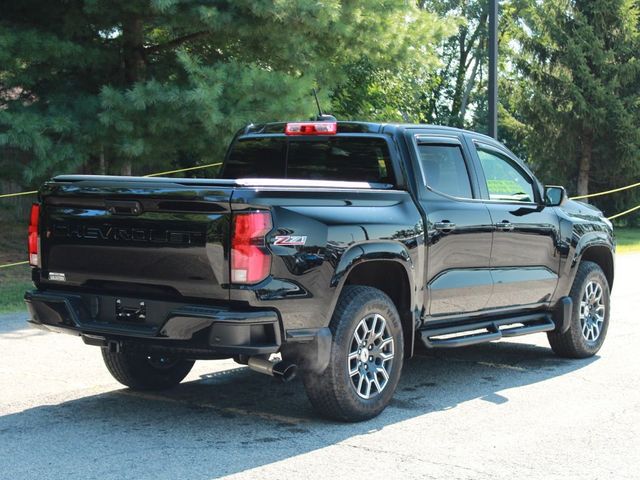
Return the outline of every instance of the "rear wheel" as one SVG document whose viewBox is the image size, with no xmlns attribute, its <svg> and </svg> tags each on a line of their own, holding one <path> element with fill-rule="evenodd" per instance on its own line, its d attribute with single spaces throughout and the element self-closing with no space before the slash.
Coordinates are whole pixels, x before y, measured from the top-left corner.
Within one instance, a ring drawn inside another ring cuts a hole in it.
<svg viewBox="0 0 640 480">
<path fill-rule="evenodd" d="M 136 390 L 161 390 L 170 388 L 180 383 L 186 376 L 194 365 L 194 361 L 163 355 L 155 354 L 127 353 L 113 353 L 106 348 L 102 348 L 102 354 L 105 365 L 113 377 L 122 384 Z"/>
<path fill-rule="evenodd" d="M 610 306 L 610 295 L 608 282 L 601 268 L 593 262 L 585 261 L 580 264 L 570 293 L 573 303 L 572 316 L 569 329 L 564 333 L 548 332 L 548 338 L 553 351 L 560 356 L 570 358 L 585 358 L 595 355 L 601 347 L 605 339 L 609 324 Z"/>
<path fill-rule="evenodd" d="M 359 421 L 376 417 L 389 404 L 399 380 L 404 357 L 402 325 L 396 307 L 388 296 L 380 290 L 365 286 L 345 286 L 329 326 L 333 335 L 330 363 L 321 375 L 307 374 L 303 380 L 307 394 L 314 407 L 321 413 L 330 418 L 346 421 Z"/>
</svg>

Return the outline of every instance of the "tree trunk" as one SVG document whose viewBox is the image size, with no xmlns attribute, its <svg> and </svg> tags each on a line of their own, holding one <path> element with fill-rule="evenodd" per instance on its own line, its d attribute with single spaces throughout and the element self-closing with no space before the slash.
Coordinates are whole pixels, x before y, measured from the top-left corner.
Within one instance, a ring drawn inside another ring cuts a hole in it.
<svg viewBox="0 0 640 480">
<path fill-rule="evenodd" d="M 133 16 L 127 18 L 123 21 L 122 46 L 122 51 L 124 67 L 124 78 L 126 86 L 130 87 L 137 82 L 144 79 L 146 66 L 144 54 L 144 37 L 143 22 L 142 18 Z"/>
<path fill-rule="evenodd" d="M 143 18 L 136 16 L 132 16 L 126 18 L 123 22 L 122 47 L 122 51 L 124 67 L 124 79 L 126 88 L 131 88 L 137 82 L 144 80 L 145 77 L 146 63 L 144 52 L 144 39 Z M 132 165 L 131 160 L 126 160 L 121 169 L 121 175 L 131 175 L 132 169 Z"/>
<path fill-rule="evenodd" d="M 577 188 L 577 192 L 578 196 L 589 194 L 589 179 L 593 145 L 593 133 L 590 129 L 583 130 L 581 151 L 579 165 Z"/>
<path fill-rule="evenodd" d="M 106 175 L 106 161 L 104 151 L 104 146 L 101 145 L 100 149 L 99 160 L 99 168 L 98 173 L 101 175 Z"/>
<path fill-rule="evenodd" d="M 461 102 L 460 113 L 460 117 L 463 123 L 465 117 L 468 105 L 469 98 L 474 85 L 481 59 L 479 56 L 474 59 L 474 65 L 468 82 L 463 95 Z"/>
<path fill-rule="evenodd" d="M 467 62 L 467 51 L 466 47 L 467 27 L 465 26 L 461 28 L 458 40 L 458 50 L 459 52 L 458 63 L 456 71 L 455 84 L 451 109 L 451 126 L 462 128 L 463 124 L 463 121 L 460 116 L 462 95 L 466 78 Z"/>
<path fill-rule="evenodd" d="M 481 36 L 485 29 L 485 24 L 488 18 L 487 13 L 483 12 L 479 18 L 475 30 L 469 35 L 468 26 L 461 27 L 458 40 L 458 51 L 459 55 L 451 110 L 453 126 L 464 128 L 464 118 L 470 93 L 469 86 L 473 87 L 474 81 L 477 74 L 477 67 L 480 60 L 476 55 L 481 52 L 481 47 L 483 43 Z M 467 83 L 467 73 L 472 63 L 474 65 L 470 78 Z M 476 42 L 478 43 L 478 49 L 474 53 Z"/>
</svg>

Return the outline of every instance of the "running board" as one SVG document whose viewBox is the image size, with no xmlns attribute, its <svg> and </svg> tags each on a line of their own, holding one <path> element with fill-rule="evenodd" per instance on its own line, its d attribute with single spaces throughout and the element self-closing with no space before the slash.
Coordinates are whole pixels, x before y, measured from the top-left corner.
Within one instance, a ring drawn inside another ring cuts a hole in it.
<svg viewBox="0 0 640 480">
<path fill-rule="evenodd" d="M 512 337 L 554 330 L 556 326 L 552 319 L 550 314 L 542 314 L 538 313 L 513 317 L 489 320 L 467 324 L 457 325 L 435 328 L 427 328 L 419 331 L 423 344 L 428 348 L 452 348 L 479 344 L 499 340 L 506 337 Z"/>
</svg>

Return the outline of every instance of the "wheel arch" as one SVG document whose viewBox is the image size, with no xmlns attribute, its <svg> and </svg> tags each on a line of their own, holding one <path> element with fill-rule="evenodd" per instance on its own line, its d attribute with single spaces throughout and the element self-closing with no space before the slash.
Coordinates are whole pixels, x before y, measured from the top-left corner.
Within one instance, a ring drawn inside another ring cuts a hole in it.
<svg viewBox="0 0 640 480">
<path fill-rule="evenodd" d="M 395 242 L 370 242 L 351 247 L 342 257 L 332 279 L 332 285 L 336 290 L 330 310 L 331 315 L 333 315 L 337 301 L 345 285 L 364 285 L 379 289 L 388 295 L 394 303 L 399 312 L 402 323 L 405 347 L 405 357 L 412 356 L 415 337 L 416 313 L 413 274 L 413 264 L 405 246 Z"/>
<path fill-rule="evenodd" d="M 580 262 L 585 261 L 590 261 L 597 264 L 603 271 L 611 290 L 613 286 L 614 276 L 614 259 L 612 250 L 607 245 L 599 244 L 586 246 L 582 251 L 579 260 Z"/>
</svg>

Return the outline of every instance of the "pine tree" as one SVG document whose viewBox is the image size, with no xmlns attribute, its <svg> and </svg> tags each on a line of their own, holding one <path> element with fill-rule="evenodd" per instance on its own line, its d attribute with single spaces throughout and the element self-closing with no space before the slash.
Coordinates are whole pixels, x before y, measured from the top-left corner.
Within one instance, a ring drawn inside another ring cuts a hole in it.
<svg viewBox="0 0 640 480">
<path fill-rule="evenodd" d="M 214 162 L 220 159 L 233 132 L 246 123 L 289 118 L 306 118 L 315 111 L 310 89 L 319 86 L 325 104 L 333 86 L 344 80 L 343 65 L 365 58 L 392 62 L 405 56 L 417 31 L 423 45 L 430 37 L 415 4 L 393 0 L 224 0 L 213 2 L 201 0 L 23 0 L 19 2 L 2 1 L 0 21 L 0 146 L 31 153 L 33 159 L 25 169 L 24 180 L 34 182 L 53 173 L 82 170 L 93 173 L 144 173 L 176 165 Z"/>
<path fill-rule="evenodd" d="M 639 6 L 636 0 L 546 0 L 534 4 L 527 14 L 522 42 L 523 50 L 519 64 L 525 84 L 520 95 L 519 106 L 528 127 L 528 148 L 531 158 L 541 175 L 549 180 L 568 182 L 580 196 L 589 193 L 593 187 L 598 190 L 636 181 L 640 165 L 640 107 L 638 87 L 640 80 Z"/>
</svg>

